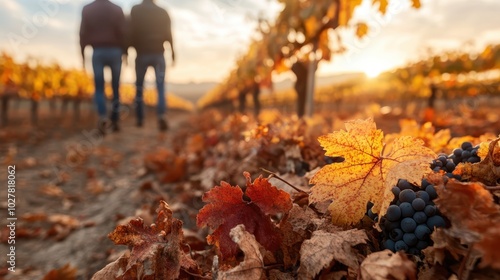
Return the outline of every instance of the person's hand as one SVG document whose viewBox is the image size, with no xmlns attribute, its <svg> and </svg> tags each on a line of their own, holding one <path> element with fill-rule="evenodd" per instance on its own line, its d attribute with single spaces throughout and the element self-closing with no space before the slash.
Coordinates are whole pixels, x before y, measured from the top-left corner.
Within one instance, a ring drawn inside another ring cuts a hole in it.
<svg viewBox="0 0 500 280">
<path fill-rule="evenodd" d="M 125 64 L 123 65 L 127 67 L 128 65 L 128 56 L 127 54 L 123 54 L 122 57 L 122 63 Z"/>
</svg>

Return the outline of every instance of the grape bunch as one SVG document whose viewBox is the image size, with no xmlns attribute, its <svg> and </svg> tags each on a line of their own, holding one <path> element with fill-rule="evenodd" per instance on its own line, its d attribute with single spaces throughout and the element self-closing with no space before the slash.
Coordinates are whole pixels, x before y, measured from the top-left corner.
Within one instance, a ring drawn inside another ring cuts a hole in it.
<svg viewBox="0 0 500 280">
<path fill-rule="evenodd" d="M 434 186 L 424 179 L 421 188 L 410 183 L 404 179 L 400 179 L 397 184 L 391 189 L 395 197 L 388 208 L 386 215 L 381 218 L 382 236 L 382 241 L 383 247 L 394 252 L 399 251 L 404 251 L 408 253 L 417 255 L 423 249 L 433 244 L 430 236 L 435 227 L 442 227 L 446 226 L 446 221 L 440 214 L 433 201 L 437 196 Z M 368 213 L 370 216 L 371 208 Z"/>
<path fill-rule="evenodd" d="M 446 176 L 450 178 L 454 178 L 461 181 L 461 176 L 452 173 L 455 169 L 458 164 L 467 162 L 472 163 L 477 163 L 481 160 L 478 154 L 479 146 L 474 146 L 469 142 L 462 142 L 461 147 L 453 150 L 452 154 L 448 155 L 442 153 L 438 155 L 438 158 L 433 160 L 430 167 L 434 172 L 444 171 Z"/>
</svg>

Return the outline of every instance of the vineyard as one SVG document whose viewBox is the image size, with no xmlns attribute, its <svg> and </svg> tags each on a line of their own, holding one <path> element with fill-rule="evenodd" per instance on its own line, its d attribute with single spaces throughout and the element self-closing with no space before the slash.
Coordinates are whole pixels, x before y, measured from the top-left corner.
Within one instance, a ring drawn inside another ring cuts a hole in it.
<svg viewBox="0 0 500 280">
<path fill-rule="evenodd" d="M 157 131 L 155 105 L 157 101 L 156 88 L 145 88 L 146 118 L 143 127 L 137 125 L 134 114 L 135 84 L 121 82 L 120 132 L 104 133 L 96 127 L 97 117 L 93 102 L 93 76 L 83 69 L 65 69 L 56 63 L 46 64 L 32 57 L 20 62 L 7 52 L 0 54 L 0 160 L 8 186 L 0 205 L 0 211 L 8 214 L 7 225 L 0 228 L 0 247 L 8 259 L 0 265 L 0 279 L 12 280 L 203 279 L 231 280 L 236 279 L 348 279 L 369 280 L 500 279 L 500 76 L 500 44 L 487 44 L 479 50 L 428 51 L 425 56 L 372 78 L 357 73 L 325 85 L 316 84 L 318 67 L 347 51 L 338 30 L 351 32 L 361 39 L 371 31 L 366 22 L 353 17 L 362 0 L 278 0 L 282 7 L 274 20 L 259 18 L 255 35 L 228 74 L 193 104 L 174 91 L 167 94 L 169 130 Z M 296 77 L 293 88 L 275 89 L 277 74 L 290 73 Z M 366 1 L 377 14 L 386 15 L 392 9 L 388 0 Z M 419 0 L 407 0 L 410 11 L 418 11 L 422 5 Z M 105 85 L 108 102 L 112 96 L 110 85 Z"/>
</svg>

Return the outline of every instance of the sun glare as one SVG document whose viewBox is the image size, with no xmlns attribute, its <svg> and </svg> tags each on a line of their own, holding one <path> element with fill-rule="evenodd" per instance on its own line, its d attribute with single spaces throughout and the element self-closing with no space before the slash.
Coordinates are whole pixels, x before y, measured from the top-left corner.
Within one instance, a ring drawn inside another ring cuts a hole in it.
<svg viewBox="0 0 500 280">
<path fill-rule="evenodd" d="M 372 66 L 369 66 L 367 65 L 367 68 L 363 70 L 363 71 L 369 79 L 370 78 L 375 78 L 384 70 L 379 67 L 371 65 Z"/>
</svg>

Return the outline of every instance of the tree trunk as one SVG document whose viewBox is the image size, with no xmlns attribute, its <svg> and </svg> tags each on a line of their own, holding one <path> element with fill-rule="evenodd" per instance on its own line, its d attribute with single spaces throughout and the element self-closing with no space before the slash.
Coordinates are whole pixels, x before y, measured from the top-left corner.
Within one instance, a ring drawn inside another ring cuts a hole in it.
<svg viewBox="0 0 500 280">
<path fill-rule="evenodd" d="M 1 122 L 2 126 L 6 126 L 8 123 L 8 112 L 9 98 L 7 95 L 3 95 L 1 99 Z"/>
<path fill-rule="evenodd" d="M 80 100 L 79 98 L 75 98 L 73 101 L 74 120 L 77 121 L 80 119 Z"/>
<path fill-rule="evenodd" d="M 307 97 L 306 102 L 306 114 L 309 118 L 313 115 L 314 111 L 314 99 L 315 79 L 316 65 L 317 63 L 316 52 L 318 48 L 318 43 L 317 41 L 313 43 L 313 48 L 312 53 L 309 60 L 307 81 L 306 94 Z"/>
<path fill-rule="evenodd" d="M 32 99 L 31 102 L 31 121 L 32 125 L 36 125 L 38 121 L 38 110 L 39 104 L 37 100 Z"/>
</svg>

